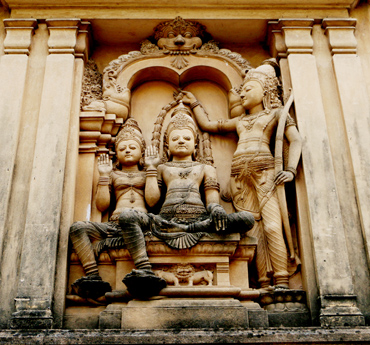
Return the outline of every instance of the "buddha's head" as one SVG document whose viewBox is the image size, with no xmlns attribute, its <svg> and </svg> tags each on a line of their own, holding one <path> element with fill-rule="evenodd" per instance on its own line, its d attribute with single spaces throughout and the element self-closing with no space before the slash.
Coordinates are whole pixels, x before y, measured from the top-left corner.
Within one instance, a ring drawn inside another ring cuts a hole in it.
<svg viewBox="0 0 370 345">
<path fill-rule="evenodd" d="M 194 121 L 191 116 L 191 111 L 182 106 L 175 109 L 173 113 L 164 135 L 164 151 L 167 156 L 168 160 L 172 160 L 173 157 L 182 158 L 191 156 L 194 161 L 197 155 L 196 153 L 199 140 L 198 131 Z"/>
</svg>

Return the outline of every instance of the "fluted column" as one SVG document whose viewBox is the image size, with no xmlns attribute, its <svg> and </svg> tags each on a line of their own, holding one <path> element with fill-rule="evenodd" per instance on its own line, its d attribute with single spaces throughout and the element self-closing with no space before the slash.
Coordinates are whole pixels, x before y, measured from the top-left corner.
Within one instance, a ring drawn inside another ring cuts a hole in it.
<svg viewBox="0 0 370 345">
<path fill-rule="evenodd" d="M 80 131 L 80 113 L 81 93 L 85 62 L 88 61 L 91 41 L 90 28 L 90 23 L 82 21 L 79 26 L 74 56 L 75 56 L 75 68 L 71 109 L 71 116 L 69 128 L 69 132 L 63 193 L 63 202 L 61 216 L 58 246 L 53 310 L 54 328 L 62 328 L 63 324 L 63 316 L 65 308 L 65 296 L 68 289 L 67 282 L 68 267 L 69 260 L 68 256 L 70 252 L 68 248 L 69 242 L 69 230 L 74 218 L 75 201 L 76 193 L 79 183 L 77 180 L 78 162 L 79 135 Z"/>
<path fill-rule="evenodd" d="M 355 188 L 357 200 L 357 206 L 359 211 L 368 261 L 370 258 L 370 215 L 367 208 L 370 204 L 370 129 L 369 125 L 370 107 L 369 97 L 366 88 L 366 77 L 362 68 L 360 57 L 357 54 L 357 41 L 354 34 L 355 33 L 356 19 L 334 19 L 330 18 L 323 21 L 323 27 L 327 36 L 331 50 L 333 64 L 343 116 L 343 120 L 347 136 L 344 139 L 348 142 L 351 158 L 351 163 L 347 168 L 352 170 L 355 182 Z"/>
<path fill-rule="evenodd" d="M 76 41 L 80 19 L 54 19 L 46 21 L 50 33 L 48 42 L 49 52 L 46 63 L 36 142 L 33 161 L 33 165 L 24 236 L 17 296 L 15 300 L 16 311 L 13 315 L 11 325 L 15 328 L 51 328 L 53 324 L 52 305 L 52 300 L 54 289 L 57 248 L 60 225 L 68 143 L 72 105 L 73 88 L 75 69 L 75 51 Z"/>
<path fill-rule="evenodd" d="M 7 213 L 15 164 L 16 151 L 18 146 L 21 118 L 22 104 L 24 93 L 27 74 L 29 49 L 31 44 L 31 39 L 37 24 L 36 19 L 5 19 L 4 22 L 6 33 L 4 44 L 4 54 L 1 58 L 0 63 L 0 123 L 6 125 L 6 129 L 2 133 L 0 140 L 1 149 L 0 154 L 0 255 L 0 263 L 3 244 Z"/>
<path fill-rule="evenodd" d="M 310 310 L 312 319 L 316 319 L 319 313 L 319 309 L 317 304 L 318 292 L 313 258 L 310 232 L 311 232 L 307 209 L 307 203 L 303 200 L 307 200 L 306 187 L 300 164 L 297 169 L 297 175 L 294 182 L 295 184 L 296 199 L 301 201 L 297 203 L 297 224 L 299 228 L 297 235 L 297 244 L 298 254 L 304 268 L 301 273 L 303 287 L 306 291 L 307 295 L 307 303 Z M 276 58 L 279 64 L 283 86 L 284 98 L 287 99 L 291 92 L 291 79 L 288 61 L 287 48 L 285 42 L 285 38 L 279 21 L 269 21 L 268 41 L 271 55 Z"/>
<path fill-rule="evenodd" d="M 287 50 L 287 56 L 293 91 L 295 99 L 295 108 L 298 128 L 303 140 L 302 157 L 303 176 L 307 193 L 307 200 L 298 200 L 298 203 L 307 202 L 314 253 L 316 274 L 321 304 L 320 315 L 320 322 L 324 326 L 364 325 L 364 318 L 356 304 L 344 229 L 337 191 L 332 157 L 330 149 L 327 127 L 315 57 L 312 53 L 313 47 L 312 28 L 314 21 L 309 19 L 285 19 L 279 21 Z"/>
</svg>

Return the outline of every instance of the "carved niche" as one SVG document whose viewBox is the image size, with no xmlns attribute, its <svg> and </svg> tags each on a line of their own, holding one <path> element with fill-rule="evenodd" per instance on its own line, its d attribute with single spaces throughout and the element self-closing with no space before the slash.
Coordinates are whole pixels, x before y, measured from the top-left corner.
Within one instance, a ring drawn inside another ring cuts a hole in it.
<svg viewBox="0 0 370 345">
<path fill-rule="evenodd" d="M 141 42 L 141 49 L 125 54 L 110 62 L 101 75 L 92 61 L 86 66 L 81 101 L 82 117 L 89 113 L 100 113 L 103 118 L 101 128 L 112 122 L 109 132 L 98 135 L 96 155 L 107 151 L 113 156 L 114 139 L 120 125 L 129 117 L 133 117 L 138 123 L 148 144 L 152 143 L 161 149 L 159 143 L 163 141 L 163 133 L 156 137 L 155 125 L 166 128 L 170 117 L 168 113 L 174 105 L 174 95 L 181 89 L 194 93 L 201 102 L 210 119 L 229 119 L 229 114 L 240 112 L 239 93 L 247 70 L 253 69 L 250 63 L 239 54 L 219 47 L 218 43 L 213 41 L 202 24 L 177 17 L 172 21 L 160 23 L 154 30 L 153 36 Z M 240 246 L 234 239 L 230 242 L 223 243 L 219 240 L 209 245 L 210 239 L 205 239 L 198 248 L 212 247 L 212 256 L 217 251 L 216 246 L 220 246 L 223 255 L 235 264 L 225 267 L 224 260 L 219 260 L 202 272 L 194 267 L 195 261 L 185 264 L 174 259 L 175 253 L 159 241 L 150 242 L 148 246 L 148 254 L 158 274 L 167 277 L 175 286 L 195 282 L 209 286 L 218 282 L 249 288 L 248 264 L 252 261 L 256 242 L 245 240 Z M 224 197 L 222 203 L 228 214 L 235 211 L 228 194 L 232 157 L 236 147 L 237 138 L 233 135 L 222 136 L 203 133 L 202 146 L 210 151 L 210 164 L 214 164 Z M 122 272 L 129 271 L 128 255 L 124 248 L 112 248 L 109 254 L 103 253 L 100 259 L 107 267 L 107 276 L 114 272 L 115 280 L 111 284 L 113 289 L 122 289 Z M 233 271 L 244 259 L 246 263 L 246 277 L 239 279 Z M 107 220 L 109 215 L 100 213 L 94 208 L 91 216 L 97 221 Z M 179 254 L 194 257 L 205 250 L 193 248 Z M 77 197 L 76 203 L 83 203 L 79 206 L 82 210 L 95 201 Z M 300 286 L 300 280 L 297 276 L 296 268 L 289 269 L 296 282 L 295 286 Z M 172 267 L 162 265 L 164 256 L 171 257 Z M 78 269 L 71 274 L 70 281 L 82 273 Z M 81 129 L 81 136 L 86 135 L 87 130 Z M 96 184 L 96 175 L 92 180 Z M 233 249 L 225 251 L 225 247 Z M 112 264 L 117 267 L 111 269 Z"/>
</svg>

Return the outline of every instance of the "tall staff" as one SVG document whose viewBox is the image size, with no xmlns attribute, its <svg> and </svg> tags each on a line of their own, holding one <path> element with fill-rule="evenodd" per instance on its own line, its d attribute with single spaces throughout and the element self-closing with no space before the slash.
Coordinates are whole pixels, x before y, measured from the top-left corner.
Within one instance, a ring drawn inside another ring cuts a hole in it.
<svg viewBox="0 0 370 345">
<path fill-rule="evenodd" d="M 288 115 L 289 110 L 292 104 L 294 99 L 293 92 L 291 91 L 290 95 L 283 109 L 279 120 L 276 134 L 275 151 L 275 174 L 277 174 L 283 170 L 283 143 L 286 120 Z M 291 260 L 295 259 L 295 253 L 292 236 L 289 219 L 286 197 L 285 191 L 284 184 L 276 184 L 276 190 L 279 202 L 284 229 L 286 238 L 288 245 Z"/>
</svg>

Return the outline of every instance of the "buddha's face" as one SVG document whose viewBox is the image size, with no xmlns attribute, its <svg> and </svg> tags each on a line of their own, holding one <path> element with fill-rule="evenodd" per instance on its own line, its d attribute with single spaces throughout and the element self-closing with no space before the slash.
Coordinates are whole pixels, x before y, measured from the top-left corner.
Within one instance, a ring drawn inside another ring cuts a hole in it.
<svg viewBox="0 0 370 345">
<path fill-rule="evenodd" d="M 244 84 L 240 95 L 244 109 L 249 110 L 254 108 L 259 105 L 263 104 L 263 99 L 264 93 L 263 89 L 261 85 L 258 81 L 254 80 L 250 80 Z"/>
<path fill-rule="evenodd" d="M 170 134 L 168 144 L 170 153 L 172 157 L 177 158 L 186 158 L 190 156 L 194 153 L 195 149 L 195 141 L 194 136 L 192 131 L 188 129 L 174 129 Z"/>
<path fill-rule="evenodd" d="M 141 147 L 137 141 L 129 139 L 131 140 L 122 140 L 118 145 L 116 149 L 116 153 L 118 161 L 119 161 L 122 166 L 130 166 L 138 164 L 142 156 L 142 152 Z"/>
</svg>

